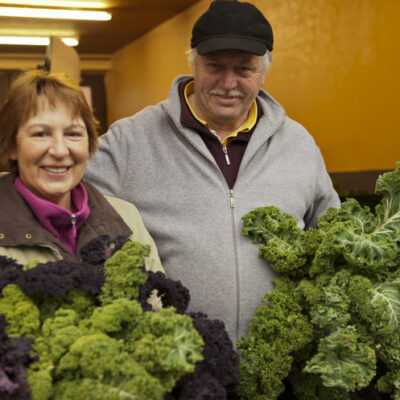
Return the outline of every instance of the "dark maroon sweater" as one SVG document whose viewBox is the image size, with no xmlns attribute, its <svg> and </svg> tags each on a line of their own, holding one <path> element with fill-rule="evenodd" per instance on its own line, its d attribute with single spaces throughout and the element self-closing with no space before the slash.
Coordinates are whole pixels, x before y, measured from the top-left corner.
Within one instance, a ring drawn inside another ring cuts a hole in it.
<svg viewBox="0 0 400 400">
<path fill-rule="evenodd" d="M 232 189 L 236 180 L 241 161 L 252 134 L 262 114 L 261 106 L 257 103 L 257 120 L 255 125 L 250 131 L 244 132 L 239 132 L 236 137 L 230 138 L 226 146 L 227 156 L 224 152 L 223 146 L 218 138 L 212 133 L 201 123 L 195 118 L 186 102 L 184 94 L 185 87 L 192 79 L 186 81 L 181 83 L 179 87 L 179 93 L 181 105 L 181 121 L 182 125 L 196 130 L 203 140 L 208 149 L 213 156 L 217 164 L 224 176 L 230 189 Z"/>
</svg>

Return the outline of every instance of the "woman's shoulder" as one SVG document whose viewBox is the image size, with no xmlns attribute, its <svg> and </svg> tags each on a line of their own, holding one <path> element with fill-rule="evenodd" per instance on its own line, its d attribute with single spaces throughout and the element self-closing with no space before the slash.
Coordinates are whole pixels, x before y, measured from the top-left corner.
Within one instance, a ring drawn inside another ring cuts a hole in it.
<svg viewBox="0 0 400 400">
<path fill-rule="evenodd" d="M 109 202 L 118 213 L 129 213 L 135 215 L 139 215 L 139 212 L 135 205 L 129 202 L 122 199 L 118 198 L 112 196 L 104 195 L 105 199 Z"/>
<path fill-rule="evenodd" d="M 0 185 L 2 186 L 7 185 L 11 185 L 16 175 L 8 172 L 0 172 Z"/>
</svg>

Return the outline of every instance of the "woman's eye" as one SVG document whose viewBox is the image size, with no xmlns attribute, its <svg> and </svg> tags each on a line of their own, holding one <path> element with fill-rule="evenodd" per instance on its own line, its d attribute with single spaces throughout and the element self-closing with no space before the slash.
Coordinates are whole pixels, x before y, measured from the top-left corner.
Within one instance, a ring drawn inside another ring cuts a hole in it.
<svg viewBox="0 0 400 400">
<path fill-rule="evenodd" d="M 67 132 L 66 135 L 66 136 L 71 137 L 82 137 L 83 135 L 83 133 L 79 131 L 69 131 L 71 132 Z"/>
<path fill-rule="evenodd" d="M 46 132 L 42 131 L 39 131 L 35 132 L 31 135 L 34 137 L 44 137 L 46 136 Z"/>
</svg>

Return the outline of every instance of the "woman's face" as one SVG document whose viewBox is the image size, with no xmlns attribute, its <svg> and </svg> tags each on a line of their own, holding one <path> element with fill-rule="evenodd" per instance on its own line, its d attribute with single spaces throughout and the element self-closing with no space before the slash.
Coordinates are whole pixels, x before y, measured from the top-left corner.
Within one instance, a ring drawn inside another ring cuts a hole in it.
<svg viewBox="0 0 400 400">
<path fill-rule="evenodd" d="M 16 160 L 18 164 L 19 176 L 27 187 L 37 196 L 67 209 L 71 209 L 71 191 L 80 181 L 84 173 L 89 155 L 89 144 L 87 130 L 81 117 L 73 117 L 72 109 L 62 101 L 57 101 L 54 108 L 50 108 L 48 101 L 44 98 L 40 98 L 38 106 L 38 112 L 19 127 L 16 138 L 16 148 L 11 151 L 10 160 Z"/>
</svg>

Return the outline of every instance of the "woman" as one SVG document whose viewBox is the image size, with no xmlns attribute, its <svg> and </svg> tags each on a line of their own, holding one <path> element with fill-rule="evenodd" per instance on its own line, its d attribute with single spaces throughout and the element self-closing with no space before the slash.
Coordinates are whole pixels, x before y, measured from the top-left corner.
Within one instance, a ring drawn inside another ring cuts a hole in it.
<svg viewBox="0 0 400 400">
<path fill-rule="evenodd" d="M 34 259 L 43 262 L 61 260 L 79 261 L 81 248 L 91 240 L 105 234 L 113 238 L 128 235 L 131 239 L 151 245 L 151 252 L 146 261 L 146 268 L 153 271 L 162 270 L 155 244 L 147 231 L 137 210 L 133 205 L 120 199 L 104 196 L 90 184 L 82 181 L 88 158 L 96 151 L 97 137 L 97 123 L 81 90 L 64 77 L 40 71 L 33 71 L 22 74 L 12 85 L 8 97 L 0 110 L 0 170 L 11 172 L 0 177 L 0 254 L 14 258 L 22 265 Z"/>
</svg>

